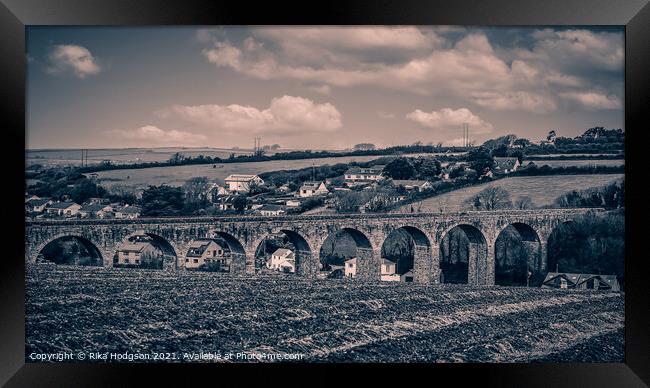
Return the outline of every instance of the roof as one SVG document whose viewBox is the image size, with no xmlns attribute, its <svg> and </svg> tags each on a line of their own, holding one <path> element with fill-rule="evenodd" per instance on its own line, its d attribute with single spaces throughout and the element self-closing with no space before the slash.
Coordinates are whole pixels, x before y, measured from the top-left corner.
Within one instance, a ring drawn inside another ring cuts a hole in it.
<svg viewBox="0 0 650 388">
<path fill-rule="evenodd" d="M 139 207 L 135 206 L 128 206 L 117 210 L 122 213 L 127 213 L 131 214 L 140 213 L 141 211 L 141 209 Z"/>
<path fill-rule="evenodd" d="M 280 205 L 266 204 L 259 208 L 260 211 L 276 211 L 285 210 L 283 206 Z"/>
<path fill-rule="evenodd" d="M 50 208 L 57 209 L 66 209 L 74 205 L 80 206 L 78 204 L 72 201 L 65 201 L 63 202 L 57 202 L 51 205 L 50 204 Z"/>
<path fill-rule="evenodd" d="M 358 166 L 352 167 L 347 170 L 346 170 L 345 174 L 379 174 L 383 172 L 384 165 L 378 165 L 376 166 L 364 168 Z"/>
<path fill-rule="evenodd" d="M 382 260 L 382 264 L 387 265 L 394 265 L 397 264 L 393 261 L 389 260 L 385 258 Z"/>
<path fill-rule="evenodd" d="M 140 252 L 146 247 L 150 245 L 152 245 L 148 242 L 135 242 L 133 243 L 128 243 L 124 244 L 120 247 L 119 251 L 136 252 Z"/>
<path fill-rule="evenodd" d="M 254 179 L 258 179 L 260 178 L 256 175 L 236 174 L 232 174 L 225 178 L 225 181 L 239 181 L 248 182 Z"/>
<path fill-rule="evenodd" d="M 105 204 L 90 204 L 81 207 L 80 211 L 87 212 L 96 212 L 100 211 L 109 206 Z"/>
<path fill-rule="evenodd" d="M 514 168 L 517 162 L 518 162 L 518 158 L 516 157 L 494 157 L 494 164 L 495 162 L 497 168 L 510 169 Z"/>
<path fill-rule="evenodd" d="M 399 186 L 411 186 L 418 187 L 423 185 L 428 182 L 424 180 L 393 180 L 393 184 Z"/>
<path fill-rule="evenodd" d="M 212 240 L 207 240 L 202 239 L 198 240 L 195 240 L 191 242 L 188 248 L 187 257 L 201 257 L 209 246 L 213 243 L 216 244 L 216 242 Z"/>
<path fill-rule="evenodd" d="M 300 187 L 301 191 L 303 189 L 310 189 L 314 190 L 318 189 L 321 184 L 323 184 L 323 182 L 304 182 L 302 186 Z"/>
<path fill-rule="evenodd" d="M 554 279 L 560 277 L 564 278 L 576 285 L 581 284 L 593 278 L 598 278 L 603 281 L 611 285 L 616 283 L 617 281 L 616 275 L 603 275 L 593 274 L 573 273 L 569 273 L 549 272 L 544 280 L 544 284 L 545 283 Z"/>
<path fill-rule="evenodd" d="M 346 260 L 345 263 L 356 264 L 357 262 L 357 258 L 353 258 Z"/>
<path fill-rule="evenodd" d="M 291 250 L 284 248 L 280 248 L 275 251 L 274 251 L 272 255 L 277 256 L 288 256 L 293 255 L 293 252 Z"/>
<path fill-rule="evenodd" d="M 33 206 L 42 206 L 46 204 L 52 200 L 48 198 L 40 198 L 38 199 L 31 199 L 26 202 L 28 205 Z"/>
</svg>

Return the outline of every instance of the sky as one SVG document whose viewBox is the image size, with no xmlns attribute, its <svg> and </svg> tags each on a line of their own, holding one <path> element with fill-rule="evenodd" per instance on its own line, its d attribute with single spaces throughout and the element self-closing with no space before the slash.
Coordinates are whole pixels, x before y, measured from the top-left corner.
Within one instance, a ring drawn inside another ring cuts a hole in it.
<svg viewBox="0 0 650 388">
<path fill-rule="evenodd" d="M 252 148 L 255 137 L 260 137 L 262 145 L 278 144 L 286 149 L 345 149 L 366 141 L 380 147 L 417 142 L 451 145 L 461 145 L 463 124 L 469 124 L 470 138 L 476 143 L 510 133 L 533 140 L 543 139 L 551 129 L 561 136 L 575 137 L 590 127 L 624 128 L 624 31 L 622 27 L 502 27 L 420 26 L 188 27 L 27 27 L 27 148 L 102 148 L 183 146 Z"/>
</svg>

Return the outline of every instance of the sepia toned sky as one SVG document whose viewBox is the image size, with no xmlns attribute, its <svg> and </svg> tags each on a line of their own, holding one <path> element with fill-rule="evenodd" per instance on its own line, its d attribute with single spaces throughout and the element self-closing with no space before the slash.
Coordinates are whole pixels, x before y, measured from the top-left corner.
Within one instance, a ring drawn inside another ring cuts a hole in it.
<svg viewBox="0 0 650 388">
<path fill-rule="evenodd" d="M 469 124 L 470 138 L 478 142 L 509 133 L 535 140 L 543 138 L 550 129 L 562 136 L 576 136 L 593 125 L 624 129 L 624 31 L 622 27 L 511 28 L 507 27 L 480 28 L 447 26 L 429 27 L 175 27 L 153 28 L 99 27 L 27 27 L 27 148 L 83 148 L 196 146 L 252 148 L 255 137 L 262 137 L 262 144 L 279 144 L 284 148 L 319 149 L 343 149 L 364 141 L 384 146 L 422 141 L 452 145 L 461 143 L 463 122 Z"/>
</svg>

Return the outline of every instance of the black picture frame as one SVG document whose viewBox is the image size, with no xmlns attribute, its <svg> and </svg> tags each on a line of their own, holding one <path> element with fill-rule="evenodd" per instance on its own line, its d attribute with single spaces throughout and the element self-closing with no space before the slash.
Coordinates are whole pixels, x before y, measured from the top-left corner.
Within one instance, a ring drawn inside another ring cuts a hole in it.
<svg viewBox="0 0 650 388">
<path fill-rule="evenodd" d="M 187 382 L 186 376 L 197 371 L 213 374 L 227 367 L 220 365 L 183 365 L 145 365 L 25 364 L 24 257 L 24 213 L 19 204 L 24 193 L 24 158 L 26 114 L 26 89 L 25 25 L 126 25 L 135 26 L 244 24 L 248 25 L 309 24 L 365 24 L 519 26 L 538 25 L 625 25 L 625 38 L 626 225 L 625 364 L 544 364 L 404 365 L 405 371 L 391 372 L 393 365 L 360 365 L 352 371 L 350 365 L 306 365 L 313 370 L 311 380 L 342 380 L 339 371 L 345 370 L 364 378 L 373 377 L 384 382 L 423 381 L 436 385 L 451 377 L 461 386 L 468 379 L 475 379 L 483 386 L 645 386 L 650 383 L 650 322 L 648 313 L 650 288 L 646 273 L 641 267 L 645 258 L 641 242 L 645 213 L 636 210 L 642 207 L 643 134 L 646 114 L 650 101 L 650 7 L 647 0 L 612 1 L 602 0 L 497 0 L 488 1 L 454 0 L 419 1 L 415 0 L 388 1 L 331 1 L 319 3 L 236 2 L 193 0 L 142 1 L 114 0 L 0 0 L 0 104 L 4 118 L 5 177 L 9 177 L 5 190 L 7 207 L 3 210 L 6 239 L 0 285 L 0 355 L 0 382 L 9 386 L 107 386 L 126 385 L 142 378 L 142 369 L 155 372 L 169 383 L 174 379 Z M 250 383 L 253 378 L 263 383 L 283 376 L 282 384 L 305 382 L 304 378 L 293 378 L 296 365 L 236 365 L 228 368 L 240 375 L 240 383 Z M 262 372 L 254 373 L 252 368 L 264 368 Z"/>
</svg>

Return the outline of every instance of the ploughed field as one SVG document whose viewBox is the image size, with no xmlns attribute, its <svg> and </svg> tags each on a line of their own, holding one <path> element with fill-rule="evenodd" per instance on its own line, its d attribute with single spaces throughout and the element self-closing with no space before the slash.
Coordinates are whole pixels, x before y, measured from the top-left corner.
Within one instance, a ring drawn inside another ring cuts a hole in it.
<svg viewBox="0 0 650 388">
<path fill-rule="evenodd" d="M 423 286 L 402 283 L 365 284 L 347 280 L 303 280 L 292 276 L 232 277 L 223 274 L 190 272 L 168 273 L 162 271 L 41 265 L 30 265 L 26 274 L 26 353 L 86 352 L 147 353 L 161 352 L 192 353 L 302 353 L 306 362 L 582 362 L 623 362 L 624 299 L 620 294 L 605 292 L 504 287 L 479 288 L 460 285 Z"/>
</svg>

